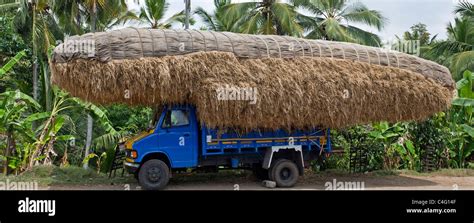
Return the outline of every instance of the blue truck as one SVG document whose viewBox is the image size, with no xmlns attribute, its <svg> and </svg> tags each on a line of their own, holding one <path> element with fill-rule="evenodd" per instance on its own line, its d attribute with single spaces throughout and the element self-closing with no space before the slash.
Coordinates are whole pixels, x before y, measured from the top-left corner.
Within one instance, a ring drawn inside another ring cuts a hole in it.
<svg viewBox="0 0 474 223">
<path fill-rule="evenodd" d="M 189 105 L 175 105 L 173 106 L 163 106 L 155 112 L 152 124 L 148 130 L 119 145 L 121 149 L 125 150 L 126 157 L 124 163 L 127 172 L 134 174 L 142 188 L 149 190 L 163 189 L 168 183 L 172 173 L 191 169 L 200 170 L 216 171 L 220 169 L 231 168 L 252 169 L 259 179 L 274 181 L 278 187 L 291 187 L 295 185 L 298 179 L 304 172 L 304 168 L 309 166 L 312 161 L 322 161 L 331 151 L 330 129 L 293 130 L 289 132 L 284 130 L 270 131 L 260 131 L 242 132 L 231 129 L 217 129 L 207 128 L 205 123 L 200 123 L 197 119 L 195 106 Z"/>
</svg>

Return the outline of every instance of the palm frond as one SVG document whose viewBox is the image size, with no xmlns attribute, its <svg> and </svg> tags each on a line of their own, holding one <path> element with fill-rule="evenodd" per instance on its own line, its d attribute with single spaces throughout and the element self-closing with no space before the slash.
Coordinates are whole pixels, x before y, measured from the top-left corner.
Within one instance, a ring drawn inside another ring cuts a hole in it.
<svg viewBox="0 0 474 223">
<path fill-rule="evenodd" d="M 358 43 L 364 45 L 377 47 L 381 47 L 382 46 L 382 42 L 379 36 L 370 32 L 368 32 L 357 27 L 353 26 L 347 26 L 343 28 L 345 28 L 347 33 Z"/>
<path fill-rule="evenodd" d="M 467 51 L 459 53 L 458 53 L 454 55 L 453 54 L 452 61 L 450 68 L 453 74 L 455 79 L 458 80 L 462 77 L 463 72 L 467 71 L 468 70 L 474 70 L 474 51 Z"/>
<path fill-rule="evenodd" d="M 218 31 L 218 29 L 213 17 L 213 16 L 209 13 L 203 8 L 202 7 L 198 7 L 194 12 L 194 14 L 198 15 L 206 26 L 210 29 L 214 31 Z"/>
<path fill-rule="evenodd" d="M 351 42 L 355 42 L 355 39 L 354 39 L 349 35 L 344 27 L 334 18 L 327 18 L 320 24 L 323 25 L 325 29 L 325 33 L 329 40 L 333 40 Z"/>
<path fill-rule="evenodd" d="M 93 145 L 97 148 L 111 148 L 116 145 L 125 138 L 131 134 L 130 132 L 126 131 L 115 131 L 117 132 L 112 132 L 106 133 L 100 136 L 96 137 L 93 141 Z"/>
<path fill-rule="evenodd" d="M 244 2 L 242 3 L 234 3 L 223 6 L 222 10 L 223 18 L 227 21 L 242 21 L 242 18 L 247 17 L 249 16 L 250 12 L 251 11 L 257 8 L 258 4 L 257 2 Z"/>
<path fill-rule="evenodd" d="M 379 31 L 385 26 L 387 19 L 381 13 L 381 12 L 374 10 L 370 10 L 363 4 L 359 2 L 355 3 L 344 10 L 340 15 L 342 17 L 346 20 L 351 22 L 355 22 L 365 24 L 372 27 L 376 27 Z"/>
<path fill-rule="evenodd" d="M 457 14 L 461 14 L 462 16 L 474 18 L 474 4 L 466 0 L 462 1 L 461 0 L 455 8 L 454 13 Z"/>
<path fill-rule="evenodd" d="M 276 20 L 277 20 L 279 27 L 286 33 L 283 33 L 292 36 L 298 36 L 298 37 L 302 36 L 303 30 L 303 29 L 298 23 L 296 19 L 298 12 L 296 12 L 294 7 L 288 4 L 284 3 L 274 3 L 271 7 L 272 10 Z"/>
</svg>

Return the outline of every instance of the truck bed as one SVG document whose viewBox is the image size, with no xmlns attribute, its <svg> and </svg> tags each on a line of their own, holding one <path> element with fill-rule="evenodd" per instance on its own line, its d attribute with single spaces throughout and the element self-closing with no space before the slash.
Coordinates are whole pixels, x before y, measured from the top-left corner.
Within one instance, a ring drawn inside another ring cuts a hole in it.
<svg viewBox="0 0 474 223">
<path fill-rule="evenodd" d="M 276 146 L 284 146 L 293 143 L 293 145 L 302 145 L 303 150 L 319 150 L 323 149 L 326 152 L 330 152 L 331 145 L 330 138 L 330 129 L 316 129 L 309 131 L 293 131 L 289 133 L 283 130 L 273 131 L 267 131 L 263 132 L 255 131 L 243 134 L 233 131 L 224 131 L 203 127 L 201 130 L 202 156 L 224 155 L 257 153 L 263 153 L 265 148 Z"/>
</svg>

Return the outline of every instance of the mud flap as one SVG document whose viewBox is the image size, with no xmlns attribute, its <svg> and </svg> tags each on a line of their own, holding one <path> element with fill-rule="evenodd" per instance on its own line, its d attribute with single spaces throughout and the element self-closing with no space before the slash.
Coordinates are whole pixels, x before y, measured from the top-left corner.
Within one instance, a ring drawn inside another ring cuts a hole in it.
<svg viewBox="0 0 474 223">
<path fill-rule="evenodd" d="M 300 145 L 295 145 L 291 146 L 289 145 L 287 146 L 273 146 L 270 148 L 266 149 L 264 160 L 262 164 L 262 168 L 267 169 L 269 169 L 273 160 L 274 154 L 277 153 L 281 150 L 294 150 L 295 153 L 299 153 L 299 155 L 296 155 L 296 160 L 292 160 L 295 161 L 298 167 L 301 176 L 304 172 L 304 162 L 302 150 L 302 146 Z"/>
</svg>

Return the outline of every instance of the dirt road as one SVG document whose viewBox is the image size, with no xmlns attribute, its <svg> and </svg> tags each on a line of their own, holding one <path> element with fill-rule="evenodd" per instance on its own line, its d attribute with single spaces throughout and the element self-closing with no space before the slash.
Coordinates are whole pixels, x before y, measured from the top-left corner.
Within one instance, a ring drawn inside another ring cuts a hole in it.
<svg viewBox="0 0 474 223">
<path fill-rule="evenodd" d="M 386 175 L 362 174 L 308 174 L 301 178 L 295 187 L 287 189 L 282 189 L 278 188 L 274 189 L 263 187 L 261 182 L 249 174 L 235 175 L 203 175 L 185 174 L 176 176 L 171 180 L 169 185 L 165 190 L 325 190 L 329 189 L 364 190 L 474 190 L 474 176 L 454 176 L 432 175 L 414 175 L 406 174 Z M 42 189 L 59 190 L 139 190 L 141 189 L 137 183 L 117 183 L 114 185 L 102 184 L 72 185 L 68 184 L 58 185 L 53 185 Z"/>
</svg>

